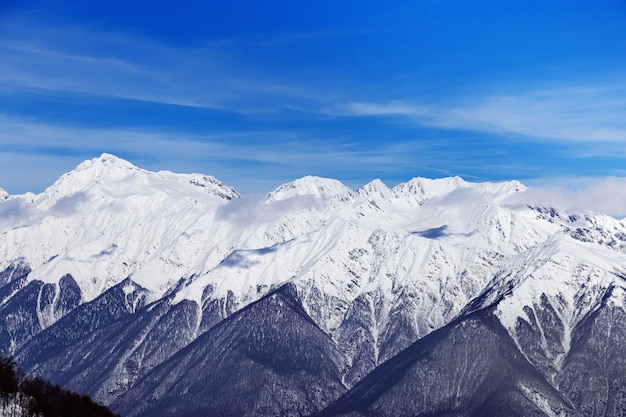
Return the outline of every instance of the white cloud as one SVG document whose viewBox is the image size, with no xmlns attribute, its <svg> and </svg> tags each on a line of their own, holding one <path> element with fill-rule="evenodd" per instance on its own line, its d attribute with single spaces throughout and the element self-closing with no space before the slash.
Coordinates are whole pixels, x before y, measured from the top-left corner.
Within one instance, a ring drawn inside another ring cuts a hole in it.
<svg viewBox="0 0 626 417">
<path fill-rule="evenodd" d="M 68 216 L 72 215 L 77 212 L 81 204 L 87 201 L 87 197 L 85 193 L 80 192 L 69 196 L 65 196 L 58 200 L 50 209 L 50 213 L 59 216 Z"/>
<path fill-rule="evenodd" d="M 599 214 L 605 214 L 621 218 L 626 217 L 626 177 L 608 177 L 604 178 L 570 178 L 566 180 L 554 179 L 555 185 L 549 185 L 545 179 L 545 185 L 531 185 L 526 192 L 512 196 L 507 203 L 513 205 L 526 204 L 546 206 L 578 213 L 590 211 Z"/>
<path fill-rule="evenodd" d="M 413 123 L 440 128 L 460 130 L 469 130 L 520 135 L 536 138 L 578 142 L 601 142 L 626 143 L 626 83 L 617 82 L 606 86 L 585 88 L 571 88 L 563 87 L 547 90 L 522 91 L 516 94 L 468 97 L 448 103 L 419 105 L 405 102 L 395 101 L 384 103 L 352 102 L 333 110 L 338 115 L 371 116 L 396 116 L 408 118 Z"/>
<path fill-rule="evenodd" d="M 431 117 L 432 115 L 433 109 L 427 106 L 420 106 L 410 105 L 398 102 L 391 102 L 387 104 L 381 104 L 358 102 L 352 102 L 347 105 L 345 113 L 346 115 L 369 116 L 386 116 L 390 115 L 416 117 Z"/>
<path fill-rule="evenodd" d="M 231 201 L 229 203 L 220 207 L 217 213 L 217 217 L 222 220 L 228 221 L 241 227 L 251 226 L 257 224 L 274 220 L 282 216 L 286 216 L 296 213 L 300 213 L 304 210 L 313 208 L 320 203 L 310 196 L 297 196 L 283 200 L 274 201 L 264 204 L 264 196 L 245 196 Z"/>
<path fill-rule="evenodd" d="M 31 207 L 19 199 L 11 199 L 4 201 L 0 202 L 0 218 L 3 221 L 12 221 L 16 219 L 28 217 L 32 211 Z"/>
</svg>

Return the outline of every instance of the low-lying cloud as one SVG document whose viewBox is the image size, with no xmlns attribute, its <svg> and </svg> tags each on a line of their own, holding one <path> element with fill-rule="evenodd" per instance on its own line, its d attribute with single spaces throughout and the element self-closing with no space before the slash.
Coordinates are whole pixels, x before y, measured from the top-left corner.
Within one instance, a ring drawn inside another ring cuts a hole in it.
<svg viewBox="0 0 626 417">
<path fill-rule="evenodd" d="M 243 227 L 248 226 L 257 225 L 260 223 L 272 221 L 291 214 L 314 208 L 319 202 L 313 196 L 297 196 L 283 200 L 273 201 L 267 201 L 263 198 L 256 196 L 243 196 L 228 203 L 220 207 L 216 215 L 219 220 L 225 220 Z"/>
<path fill-rule="evenodd" d="M 5 220 L 13 220 L 19 218 L 28 217 L 32 211 L 32 206 L 27 204 L 21 199 L 10 199 L 12 198 L 0 202 L 0 219 Z"/>
<path fill-rule="evenodd" d="M 609 177 L 595 180 L 583 179 L 579 180 L 586 185 L 579 187 L 575 187 L 563 185 L 539 185 L 529 187 L 525 192 L 514 195 L 504 203 L 512 206 L 529 204 L 552 207 L 573 212 L 586 212 L 590 211 L 597 214 L 605 214 L 619 218 L 626 218 L 626 177 Z"/>
<path fill-rule="evenodd" d="M 78 193 L 60 198 L 51 208 L 49 212 L 50 214 L 60 216 L 67 216 L 75 214 L 78 210 L 81 203 L 87 201 L 87 197 L 85 193 L 80 192 Z"/>
<path fill-rule="evenodd" d="M 86 202 L 88 198 L 84 192 L 78 193 L 60 198 L 53 206 L 46 210 L 39 209 L 31 201 L 28 196 L 14 196 L 0 202 L 0 222 L 4 221 L 12 223 L 16 223 L 28 222 L 41 217 L 50 216 L 56 216 L 61 217 L 73 215 L 77 213 L 82 203 Z"/>
</svg>

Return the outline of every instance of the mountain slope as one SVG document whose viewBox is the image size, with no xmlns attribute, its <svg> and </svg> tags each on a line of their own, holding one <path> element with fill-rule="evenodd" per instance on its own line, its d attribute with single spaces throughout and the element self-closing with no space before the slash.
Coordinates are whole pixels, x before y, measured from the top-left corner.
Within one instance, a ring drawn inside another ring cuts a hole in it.
<svg viewBox="0 0 626 417">
<path fill-rule="evenodd" d="M 622 415 L 626 410 L 626 366 L 622 346 L 625 341 L 626 283 L 623 272 L 624 255 L 608 247 L 591 246 L 588 242 L 579 242 L 566 235 L 555 235 L 551 239 L 508 260 L 481 294 L 468 304 L 457 320 L 421 339 L 376 369 L 350 391 L 320 415 L 411 416 L 545 415 L 588 416 Z"/>
<path fill-rule="evenodd" d="M 488 310 L 471 314 L 453 322 L 416 342 L 398 355 L 379 367 L 348 393 L 315 417 L 346 415 L 355 416 L 459 416 L 546 416 L 561 415 L 578 416 L 569 403 L 520 353 L 506 331 Z"/>
<path fill-rule="evenodd" d="M 626 337 L 626 312 L 624 308 L 626 297 L 623 289 L 612 287 L 607 292 L 600 305 L 596 310 L 591 312 L 578 323 L 572 334 L 571 347 L 556 378 L 556 383 L 560 390 L 568 396 L 585 416 L 617 416 L 626 414 L 626 360 L 623 354 L 623 344 Z"/>
<path fill-rule="evenodd" d="M 17 352 L 17 359 L 29 369 L 66 387 L 87 393 L 102 402 L 109 403 L 126 390 L 137 380 L 193 340 L 198 321 L 198 310 L 192 303 L 180 303 L 172 307 L 166 298 L 141 309 L 147 291 L 126 280 L 91 302 L 82 305 L 52 326 L 37 335 Z M 128 288 L 129 284 L 134 286 L 132 294 Z"/>
<path fill-rule="evenodd" d="M 305 416 L 320 408 L 346 390 L 340 380 L 340 370 L 343 366 L 341 355 L 332 341 L 304 312 L 291 285 L 286 285 L 224 320 L 149 374 L 113 404 L 113 408 L 125 416 L 200 415 L 243 416 Z M 138 402 L 137 397 L 147 400 Z"/>
</svg>

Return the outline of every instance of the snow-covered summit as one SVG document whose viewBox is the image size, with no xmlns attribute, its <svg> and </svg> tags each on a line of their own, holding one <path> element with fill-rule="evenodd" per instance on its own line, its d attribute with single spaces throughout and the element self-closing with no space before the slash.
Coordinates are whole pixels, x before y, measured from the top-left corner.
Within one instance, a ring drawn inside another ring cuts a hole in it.
<svg viewBox="0 0 626 417">
<path fill-rule="evenodd" d="M 295 197 L 308 196 L 321 199 L 337 199 L 346 201 L 353 197 L 354 193 L 352 190 L 337 180 L 313 176 L 307 176 L 282 185 L 267 195 L 266 202 L 270 202 L 284 200 Z"/>
<path fill-rule="evenodd" d="M 355 191 L 346 186 L 338 180 L 313 176 L 306 176 L 294 181 L 283 184 L 267 195 L 266 199 L 267 203 L 289 199 L 295 197 L 311 197 L 316 199 L 331 200 L 346 202 L 359 198 L 377 198 L 385 200 L 397 199 L 412 200 L 422 204 L 432 199 L 445 196 L 459 190 L 468 190 L 484 196 L 491 200 L 499 203 L 513 194 L 520 193 L 526 190 L 525 186 L 518 181 L 492 182 L 475 183 L 466 181 L 459 177 L 449 177 L 437 179 L 418 177 L 390 188 L 379 179 L 374 180 Z"/>
<path fill-rule="evenodd" d="M 3 201 L 8 199 L 9 197 L 9 193 L 4 190 L 5 189 L 0 188 L 0 201 Z"/>
<path fill-rule="evenodd" d="M 199 174 L 176 174 L 169 171 L 152 172 L 137 167 L 127 161 L 113 155 L 104 153 L 100 157 L 80 163 L 74 170 L 65 174 L 43 193 L 52 204 L 61 198 L 81 193 L 105 195 L 115 198 L 121 198 L 126 196 L 151 194 L 159 192 L 165 193 L 174 198 L 193 195 L 209 195 L 228 200 L 239 197 L 238 193 L 232 188 L 213 177 Z"/>
<path fill-rule="evenodd" d="M 451 177 L 436 179 L 432 179 L 420 177 L 413 178 L 407 182 L 399 184 L 392 189 L 397 196 L 411 196 L 421 198 L 425 200 L 446 194 L 457 188 L 468 187 L 468 183 L 461 178 L 457 176 L 455 177 Z"/>
<path fill-rule="evenodd" d="M 444 196 L 458 190 L 471 190 L 484 195 L 488 195 L 499 201 L 515 193 L 525 191 L 526 187 L 518 181 L 515 180 L 506 182 L 486 182 L 480 183 L 468 182 L 457 176 L 435 179 L 431 179 L 420 177 L 416 177 L 405 183 L 399 184 L 392 189 L 393 193 L 399 198 L 413 198 L 420 204 L 435 198 Z"/>
<path fill-rule="evenodd" d="M 124 174 L 137 173 L 142 173 L 147 174 L 148 172 L 137 167 L 127 161 L 110 154 L 103 153 L 100 157 L 95 158 L 82 162 L 73 170 L 61 176 L 49 189 L 61 191 L 66 190 L 72 192 L 100 183 L 102 180 L 118 178 Z"/>
<path fill-rule="evenodd" d="M 361 187 L 357 192 L 359 196 L 364 197 L 379 197 L 385 199 L 389 199 L 393 197 L 393 193 L 391 189 L 379 179 L 376 179 Z"/>
<path fill-rule="evenodd" d="M 111 168 L 114 167 L 122 167 L 130 169 L 139 169 L 131 163 L 127 161 L 112 154 L 107 153 L 103 153 L 98 157 L 94 158 L 90 160 L 87 160 L 77 166 L 76 171 L 86 170 L 94 167 L 98 167 L 102 168 L 107 167 Z"/>
</svg>

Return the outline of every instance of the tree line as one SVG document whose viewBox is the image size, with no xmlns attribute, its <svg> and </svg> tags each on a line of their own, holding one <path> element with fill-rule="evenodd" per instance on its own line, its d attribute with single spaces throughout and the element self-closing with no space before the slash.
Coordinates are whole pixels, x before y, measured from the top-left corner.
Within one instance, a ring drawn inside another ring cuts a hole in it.
<svg viewBox="0 0 626 417">
<path fill-rule="evenodd" d="M 119 417 L 104 406 L 95 402 L 88 395 L 82 395 L 63 389 L 57 384 L 53 384 L 40 378 L 25 375 L 20 372 L 14 360 L 0 353 L 0 409 L 4 411 L 4 415 L 8 417 L 16 416 L 29 417 Z"/>
</svg>

